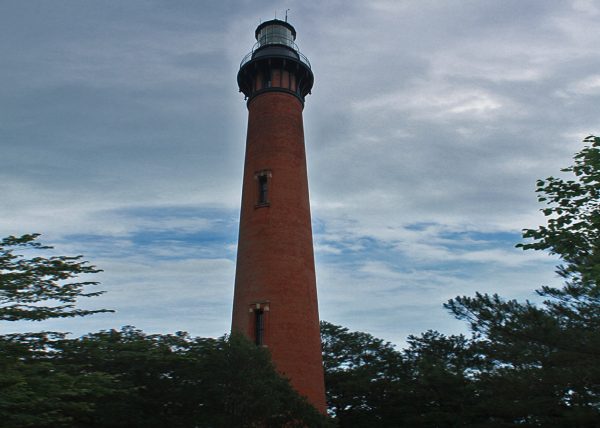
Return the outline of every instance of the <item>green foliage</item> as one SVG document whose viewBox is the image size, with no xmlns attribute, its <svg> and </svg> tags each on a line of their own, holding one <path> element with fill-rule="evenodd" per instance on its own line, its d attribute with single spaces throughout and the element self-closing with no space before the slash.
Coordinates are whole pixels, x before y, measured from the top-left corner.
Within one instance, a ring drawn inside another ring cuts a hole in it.
<svg viewBox="0 0 600 428">
<path fill-rule="evenodd" d="M 538 200 L 548 206 L 541 211 L 548 217 L 547 224 L 536 229 L 525 229 L 522 235 L 531 242 L 517 245 L 524 249 L 545 250 L 560 257 L 563 263 L 557 267 L 557 273 L 566 280 L 562 288 L 544 286 L 536 292 L 545 299 L 542 306 L 503 299 L 497 295 L 478 294 L 474 297 L 458 297 L 449 301 L 446 306 L 457 318 L 468 321 L 476 337 L 479 351 L 487 362 L 489 368 L 478 375 L 478 382 L 482 391 L 480 404 L 488 415 L 489 421 L 502 426 L 522 426 L 591 427 L 600 425 L 600 158 L 600 138 L 590 136 L 584 141 L 591 144 L 575 155 L 574 165 L 561 171 L 575 175 L 569 180 L 552 177 L 538 181 Z"/>
<path fill-rule="evenodd" d="M 92 274 L 101 271 L 82 260 L 82 256 L 55 256 L 47 258 L 38 256 L 27 258 L 22 254 L 14 254 L 19 249 L 28 253 L 53 248 L 36 242 L 38 234 L 31 234 L 18 237 L 11 236 L 0 240 L 0 321 L 9 321 L 28 320 L 39 321 L 51 318 L 57 318 L 83 316 L 101 312 L 111 312 L 107 310 L 83 310 L 75 308 L 75 304 L 78 298 L 98 296 L 104 292 L 85 292 L 83 288 L 99 284 L 91 281 L 78 282 L 72 280 L 83 274 Z"/>
<path fill-rule="evenodd" d="M 330 412 L 334 416 L 340 427 L 363 427 L 384 426 L 380 414 L 394 383 L 398 377 L 398 370 L 402 370 L 402 361 L 400 355 L 389 342 L 385 342 L 366 333 L 356 332 L 349 332 L 348 329 L 325 322 L 321 322 L 321 334 L 328 408 Z"/>
<path fill-rule="evenodd" d="M 407 367 L 407 377 L 403 383 L 402 399 L 397 410 L 402 422 L 401 426 L 412 427 L 451 427 L 474 426 L 482 420 L 475 407 L 478 392 L 472 376 L 479 368 L 481 363 L 469 340 L 461 335 L 446 336 L 438 332 L 429 330 L 418 337 L 409 335 L 408 346 L 403 352 L 404 363 Z"/>
<path fill-rule="evenodd" d="M 170 335 L 148 335 L 131 327 L 126 327 L 119 331 L 113 330 L 90 334 L 78 339 L 59 338 L 32 346 L 16 337 L 0 341 L 0 419 L 9 427 L 145 427 L 295 427 L 329 427 L 329 421 L 291 388 L 288 381 L 277 375 L 267 350 L 257 347 L 243 337 L 236 336 L 217 339 L 193 338 L 183 332 Z"/>
<path fill-rule="evenodd" d="M 120 331 L 111 330 L 88 335 L 78 340 L 64 341 L 61 345 L 61 364 L 78 373 L 106 373 L 114 379 L 111 393 L 94 403 L 95 411 L 82 421 L 80 427 L 232 427 L 327 426 L 327 420 L 293 390 L 287 381 L 276 373 L 267 351 L 256 346 L 243 337 L 236 336 L 217 339 L 193 338 L 184 333 L 169 335 L 147 335 L 128 326 Z"/>
<path fill-rule="evenodd" d="M 445 305 L 457 318 L 468 321 L 474 336 L 448 336 L 432 331 L 408 338 L 408 347 L 400 352 L 383 340 L 322 321 L 321 327 L 327 396 L 330 414 L 339 427 L 600 427 L 600 138 L 588 137 L 589 145 L 576 155 L 574 165 L 562 171 L 574 175 L 573 180 L 551 177 L 538 182 L 538 200 L 545 204 L 546 225 L 524 231 L 523 249 L 545 250 L 562 258 L 557 273 L 566 280 L 563 288 L 543 287 L 537 293 L 545 299 L 541 305 L 478 293 L 473 297 L 456 297 Z M 120 330 L 101 331 L 72 341 L 59 334 L 0 335 L 0 421 L 8 427 L 253 427 L 330 427 L 330 422 L 294 392 L 287 381 L 278 376 L 266 351 L 237 336 L 215 339 L 193 338 L 186 334 L 149 335 L 130 327 Z M 95 282 L 72 282 L 77 275 L 98 272 L 79 257 L 28 258 L 13 253 L 17 247 L 29 252 L 46 248 L 35 242 L 37 235 L 4 238 L 0 247 L 0 320 L 38 320 L 103 312 L 77 310 L 74 305 L 78 298 L 100 294 L 83 292 L 84 287 Z"/>
<path fill-rule="evenodd" d="M 593 283 L 597 285 L 600 278 L 600 137 L 589 136 L 583 142 L 591 143 L 574 156 L 574 165 L 561 170 L 574 176 L 571 180 L 552 177 L 537 182 L 538 200 L 548 206 L 541 210 L 548 219 L 547 224 L 536 229 L 526 229 L 523 234 L 524 238 L 533 240 L 533 242 L 517 245 L 525 249 L 546 250 L 561 257 L 565 264 L 559 266 L 559 275 L 576 282 L 581 285 Z"/>
<path fill-rule="evenodd" d="M 16 358 L 16 350 L 7 341 L 1 340 L 0 346 L 0 409 L 1 425 L 7 427 L 72 427 L 78 419 L 84 418 L 93 413 L 94 403 L 103 397 L 111 387 L 111 378 L 103 373 L 72 373 L 63 371 L 49 358 L 32 359 L 25 348 L 18 351 L 22 358 Z"/>
<path fill-rule="evenodd" d="M 522 231 L 527 243 L 517 245 L 524 249 L 544 250 L 560 257 L 562 261 L 556 272 L 566 281 L 562 288 L 543 286 L 537 293 L 545 299 L 541 305 L 504 299 L 500 296 L 477 293 L 474 297 L 456 297 L 445 305 L 457 318 L 468 322 L 474 335 L 470 339 L 460 336 L 445 336 L 430 330 L 419 337 L 409 336 L 407 349 L 396 352 L 391 345 L 364 333 L 350 333 L 347 329 L 323 323 L 323 332 L 326 385 L 330 410 L 341 427 L 600 427 L 600 138 L 588 137 L 585 142 L 590 144 L 574 156 L 575 164 L 561 171 L 572 175 L 572 179 L 550 178 L 538 181 L 538 200 L 546 205 L 542 211 L 547 218 L 547 225 Z"/>
<path fill-rule="evenodd" d="M 64 334 L 43 332 L 0 335 L 0 419 L 4 427 L 71 427 L 76 419 L 92 413 L 94 402 L 107 393 L 112 379 L 105 373 L 88 372 L 84 374 L 65 371 L 55 363 L 61 355 L 55 347 L 59 340 L 64 340 Z M 75 317 L 110 311 L 106 310 L 84 310 L 74 307 L 79 297 L 94 297 L 103 292 L 86 292 L 85 287 L 97 285 L 95 281 L 75 281 L 81 275 L 96 273 L 100 271 L 82 260 L 82 256 L 54 256 L 50 257 L 34 256 L 34 253 L 53 248 L 36 242 L 38 233 L 18 237 L 10 236 L 0 241 L 0 321 L 41 321 L 52 318 Z"/>
<path fill-rule="evenodd" d="M 77 339 L 67 339 L 64 334 L 48 332 L 0 335 L 0 425 L 13 428 L 173 427 L 328 427 L 328 419 L 297 394 L 275 370 L 267 351 L 238 336 L 216 339 L 193 338 L 184 333 L 169 335 L 149 335 L 128 326 L 120 331 L 113 330 L 90 334 Z M 100 272 L 79 256 L 29 257 L 33 252 L 52 248 L 35 242 L 38 235 L 4 238 L 0 245 L 0 320 L 11 321 L 83 316 L 107 310 L 83 310 L 76 308 L 77 298 L 97 296 L 103 292 L 85 292 L 85 288 L 98 283 L 74 281 L 80 275 Z"/>
<path fill-rule="evenodd" d="M 403 351 L 398 351 L 389 343 L 362 332 L 350 332 L 345 328 L 322 322 L 321 326 L 327 397 L 329 410 L 340 427 L 459 427 L 479 417 L 469 413 L 469 406 L 474 400 L 474 387 L 468 375 L 477 360 L 464 336 L 445 336 L 437 332 L 429 331 L 419 337 L 409 336 L 409 347 Z"/>
</svg>

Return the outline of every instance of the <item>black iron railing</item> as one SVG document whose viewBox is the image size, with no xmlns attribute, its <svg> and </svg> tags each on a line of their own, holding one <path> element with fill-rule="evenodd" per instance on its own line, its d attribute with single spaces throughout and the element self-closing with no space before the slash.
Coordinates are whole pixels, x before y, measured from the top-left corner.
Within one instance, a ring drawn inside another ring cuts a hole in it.
<svg viewBox="0 0 600 428">
<path fill-rule="evenodd" d="M 240 64 L 240 68 L 253 59 L 253 55 L 257 50 L 266 46 L 285 46 L 291 49 L 298 55 L 298 59 L 305 65 L 310 69 L 312 68 L 308 59 L 305 55 L 300 52 L 295 42 L 287 40 L 285 44 L 281 43 L 272 43 L 256 42 L 253 47 L 251 52 L 244 56 Z"/>
</svg>

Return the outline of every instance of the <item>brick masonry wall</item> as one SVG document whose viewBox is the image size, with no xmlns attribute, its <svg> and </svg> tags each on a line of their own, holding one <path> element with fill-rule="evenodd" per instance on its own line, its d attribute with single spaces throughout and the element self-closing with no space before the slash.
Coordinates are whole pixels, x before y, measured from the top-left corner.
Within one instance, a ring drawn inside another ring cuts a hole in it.
<svg viewBox="0 0 600 428">
<path fill-rule="evenodd" d="M 264 343 L 269 349 L 277 369 L 291 380 L 292 385 L 321 411 L 325 412 L 325 400 L 312 236 L 301 102 L 291 94 L 274 91 L 267 91 L 250 100 L 246 148 L 232 324 L 232 330 L 241 332 L 254 339 L 255 310 L 257 303 L 264 310 L 265 328 Z M 268 204 L 257 206 L 259 195 L 258 174 L 268 174 Z"/>
</svg>

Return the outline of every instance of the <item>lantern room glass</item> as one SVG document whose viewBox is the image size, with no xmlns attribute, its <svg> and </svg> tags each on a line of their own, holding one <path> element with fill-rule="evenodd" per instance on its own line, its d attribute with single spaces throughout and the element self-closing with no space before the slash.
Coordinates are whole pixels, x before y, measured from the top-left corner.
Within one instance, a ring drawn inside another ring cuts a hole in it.
<svg viewBox="0 0 600 428">
<path fill-rule="evenodd" d="M 288 46 L 294 48 L 294 38 L 290 29 L 284 26 L 280 25 L 268 25 L 263 28 L 260 31 L 257 38 L 259 47 L 270 44 L 279 44 Z"/>
</svg>

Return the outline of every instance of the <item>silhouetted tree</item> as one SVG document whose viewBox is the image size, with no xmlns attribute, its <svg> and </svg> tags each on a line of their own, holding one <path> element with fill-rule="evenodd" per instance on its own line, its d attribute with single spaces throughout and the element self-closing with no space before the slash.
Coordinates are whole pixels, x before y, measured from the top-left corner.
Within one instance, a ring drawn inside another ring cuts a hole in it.
<svg viewBox="0 0 600 428">
<path fill-rule="evenodd" d="M 0 425 L 13 428 L 22 427 L 49 428 L 72 427 L 256 427 L 325 427 L 330 425 L 329 420 L 295 392 L 286 380 L 275 371 L 267 350 L 260 348 L 238 336 L 217 339 L 193 338 L 184 333 L 169 335 L 148 335 L 129 326 L 119 331 L 113 330 L 90 334 L 77 339 L 67 339 L 63 333 L 47 332 L 0 335 Z M 37 235 L 25 235 L 20 237 L 7 237 L 0 242 L 0 321 L 41 320 L 52 318 L 84 316 L 108 310 L 82 310 L 75 306 L 78 298 L 97 296 L 103 292 L 86 292 L 86 287 L 98 284 L 93 281 L 77 281 L 79 275 L 100 272 L 80 257 L 56 256 L 45 258 L 32 253 L 52 248 L 36 243 Z"/>
<path fill-rule="evenodd" d="M 75 307 L 76 299 L 101 295 L 102 291 L 86 292 L 85 287 L 99 284 L 93 281 L 72 281 L 80 275 L 101 272 L 79 256 L 58 256 L 46 257 L 36 256 L 26 257 L 22 254 L 14 254 L 19 250 L 29 253 L 53 248 L 36 242 L 39 234 L 30 234 L 19 237 L 10 236 L 0 241 L 0 321 L 11 321 L 28 320 L 39 321 L 51 318 L 75 317 L 110 311 L 105 309 L 95 310 L 83 310 Z"/>
<path fill-rule="evenodd" d="M 390 343 L 361 332 L 351 332 L 342 327 L 322 321 L 321 325 L 327 396 L 329 409 L 339 427 L 459 427 L 480 421 L 481 417 L 475 410 L 476 388 L 472 374 L 480 361 L 469 340 L 462 336 L 446 336 L 430 330 L 419 337 L 413 336 L 408 337 L 408 348 L 398 352 Z"/>
<path fill-rule="evenodd" d="M 381 417 L 382 407 L 386 405 L 388 397 L 400 377 L 403 366 L 401 356 L 390 343 L 361 332 L 351 332 L 346 328 L 321 321 L 322 345 L 328 408 L 340 427 L 362 427 L 387 426 Z"/>
<path fill-rule="evenodd" d="M 93 412 L 93 402 L 103 395 L 110 384 L 110 377 L 103 373 L 87 373 L 83 375 L 60 370 L 53 362 L 59 355 L 54 347 L 58 340 L 62 340 L 65 335 L 55 332 L 37 332 L 29 333 L 0 335 L 0 424 L 9 427 L 71 427 L 75 417 Z M 96 273 L 100 271 L 78 256 L 57 256 L 45 257 L 38 255 L 40 251 L 52 249 L 37 242 L 38 234 L 31 234 L 18 237 L 10 236 L 0 241 L 0 321 L 41 321 L 52 318 L 78 317 L 109 311 L 104 309 L 86 311 L 75 307 L 78 298 L 98 296 L 103 292 L 87 292 L 86 287 L 97 285 L 97 281 L 78 281 L 80 275 Z"/>
<path fill-rule="evenodd" d="M 63 365 L 65 370 L 80 373 L 106 373 L 114 379 L 111 392 L 93 404 L 96 411 L 72 426 L 91 427 L 266 427 L 299 426 L 328 427 L 328 420 L 291 388 L 288 381 L 280 377 L 274 368 L 267 350 L 256 346 L 242 336 L 223 337 L 219 339 L 193 338 L 185 333 L 170 335 L 148 335 L 129 326 L 119 331 L 113 330 L 90 334 L 76 340 L 64 341 L 61 345 L 61 358 L 58 364 Z"/>
<path fill-rule="evenodd" d="M 560 257 L 563 263 L 557 267 L 557 273 L 566 280 L 562 288 L 545 286 L 536 292 L 545 299 L 542 305 L 503 299 L 497 295 L 478 294 L 474 297 L 458 297 L 449 301 L 447 306 L 457 318 L 469 321 L 472 331 L 480 338 L 479 349 L 493 368 L 479 376 L 482 392 L 481 403 L 490 417 L 490 421 L 505 426 L 530 426 L 585 427 L 600 426 L 600 139 L 592 136 L 583 141 L 590 144 L 574 156 L 575 164 L 561 171 L 572 174 L 571 179 L 550 177 L 537 183 L 538 200 L 547 206 L 541 211 L 548 217 L 547 224 L 535 229 L 524 229 L 523 237 L 532 241 L 517 245 L 524 249 L 545 250 Z"/>
</svg>

